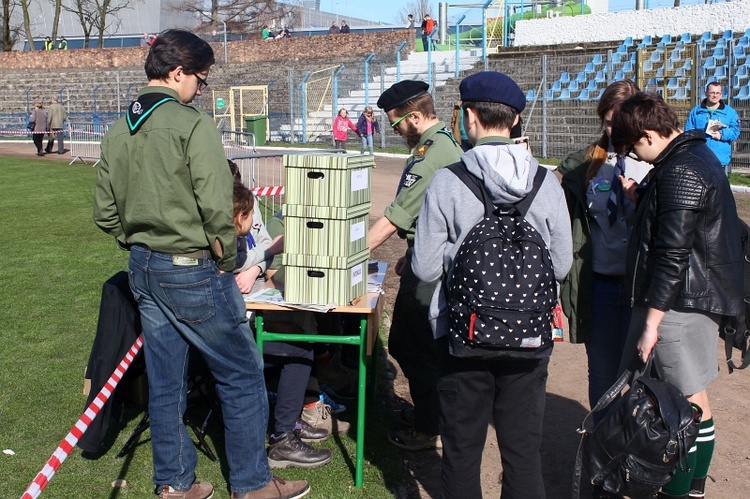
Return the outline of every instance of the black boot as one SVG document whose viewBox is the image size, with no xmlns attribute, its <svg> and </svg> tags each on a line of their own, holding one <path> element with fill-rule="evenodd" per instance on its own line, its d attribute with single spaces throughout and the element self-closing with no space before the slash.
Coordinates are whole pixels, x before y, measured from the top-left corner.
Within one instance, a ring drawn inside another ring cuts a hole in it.
<svg viewBox="0 0 750 499">
<path fill-rule="evenodd" d="M 314 427 L 302 419 L 298 419 L 294 432 L 303 442 L 323 442 L 328 439 L 329 433 L 327 429 Z"/>
<path fill-rule="evenodd" d="M 691 489 L 689 495 L 690 498 L 705 498 L 705 485 L 707 477 L 703 477 L 701 478 L 693 478 L 691 484 Z"/>
<path fill-rule="evenodd" d="M 269 465 L 272 469 L 293 467 L 306 468 L 316 467 L 324 465 L 331 461 L 332 457 L 332 451 L 328 449 L 317 449 L 301 441 L 295 432 L 291 431 L 283 434 L 278 437 L 271 436 L 269 439 L 270 446 L 268 452 L 268 459 Z"/>
</svg>

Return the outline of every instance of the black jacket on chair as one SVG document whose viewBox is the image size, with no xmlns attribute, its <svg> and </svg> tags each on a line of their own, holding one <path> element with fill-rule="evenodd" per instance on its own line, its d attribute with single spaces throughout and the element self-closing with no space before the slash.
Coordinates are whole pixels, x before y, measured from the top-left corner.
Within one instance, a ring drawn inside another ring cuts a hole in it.
<svg viewBox="0 0 750 499">
<path fill-rule="evenodd" d="M 115 274 L 103 284 L 97 331 L 87 367 L 86 377 L 91 379 L 91 389 L 87 400 L 86 407 L 93 401 L 141 332 L 140 318 L 137 305 L 130 290 L 127 271 Z M 117 417 L 118 404 L 116 400 L 121 387 L 130 379 L 142 373 L 144 369 L 141 354 L 139 354 L 111 397 L 76 445 L 85 451 L 95 453 L 99 451 L 113 419 Z"/>
<path fill-rule="evenodd" d="M 639 192 L 636 216 L 628 247 L 627 266 L 631 303 L 644 305 L 664 311 L 676 308 L 694 309 L 721 315 L 737 315 L 742 312 L 743 284 L 743 256 L 740 237 L 740 227 L 734 198 L 727 179 L 717 158 L 707 146 L 703 129 L 679 134 L 654 161 L 654 168 L 647 178 L 647 183 Z"/>
</svg>

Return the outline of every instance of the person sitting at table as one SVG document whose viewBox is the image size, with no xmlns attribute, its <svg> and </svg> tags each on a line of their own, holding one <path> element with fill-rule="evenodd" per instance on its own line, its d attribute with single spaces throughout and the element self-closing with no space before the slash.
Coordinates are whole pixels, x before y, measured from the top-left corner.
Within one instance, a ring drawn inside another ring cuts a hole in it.
<svg viewBox="0 0 750 499">
<path fill-rule="evenodd" d="M 330 462 L 333 454 L 331 450 L 312 447 L 308 442 L 322 442 L 328 438 L 329 432 L 322 428 L 314 428 L 302 420 L 300 416 L 313 361 L 313 348 L 307 343 L 266 342 L 264 346 L 264 372 L 267 384 L 274 371 L 278 371 L 278 383 L 276 404 L 273 411 L 273 430 L 269 438 L 268 461 L 271 469 L 294 467 L 318 467 Z M 241 291 L 246 294 L 258 290 L 265 282 L 262 276 L 274 255 L 281 251 L 280 238 L 272 240 L 263 224 L 260 210 L 255 210 L 255 200 L 252 192 L 239 182 L 235 182 L 233 200 L 233 219 L 237 234 L 237 256 L 235 279 Z M 268 329 L 292 333 L 316 333 L 317 326 L 311 313 L 284 312 L 268 312 L 266 316 Z"/>
</svg>

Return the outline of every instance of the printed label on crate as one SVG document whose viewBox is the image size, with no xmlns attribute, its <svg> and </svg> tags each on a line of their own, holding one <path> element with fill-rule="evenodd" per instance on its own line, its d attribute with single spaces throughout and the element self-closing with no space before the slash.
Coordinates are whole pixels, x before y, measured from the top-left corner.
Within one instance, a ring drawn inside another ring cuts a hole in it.
<svg viewBox="0 0 750 499">
<path fill-rule="evenodd" d="M 359 190 L 368 189 L 368 169 L 362 169 L 360 170 L 355 170 L 351 172 L 351 191 L 354 192 Z"/>
<path fill-rule="evenodd" d="M 364 221 L 362 222 L 356 223 L 351 226 L 350 233 L 350 242 L 357 241 L 365 236 L 365 225 Z"/>
<path fill-rule="evenodd" d="M 353 287 L 362 281 L 364 276 L 364 263 L 361 263 L 352 268 L 351 279 L 351 287 Z"/>
</svg>

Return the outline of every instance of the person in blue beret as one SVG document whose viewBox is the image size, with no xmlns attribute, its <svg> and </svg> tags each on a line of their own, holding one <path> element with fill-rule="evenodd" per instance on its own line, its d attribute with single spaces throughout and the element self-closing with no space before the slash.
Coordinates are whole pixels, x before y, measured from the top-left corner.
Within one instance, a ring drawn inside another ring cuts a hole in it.
<svg viewBox="0 0 750 499">
<path fill-rule="evenodd" d="M 440 498 L 482 499 L 480 466 L 489 422 L 494 424 L 502 462 L 502 498 L 544 499 L 545 494 L 540 453 L 549 359 L 552 350 L 551 331 L 542 333 L 547 340 L 533 347 L 520 349 L 507 356 L 481 359 L 454 356 L 449 344 L 450 324 L 444 280 L 451 272 L 464 240 L 485 217 L 485 205 L 452 169 L 445 168 L 435 173 L 425 195 L 417 223 L 412 268 L 419 280 L 436 283 L 429 313 L 438 351 L 438 391 L 440 410 L 439 426 L 443 447 Z M 533 195 L 524 219 L 540 234 L 549 252 L 556 281 L 561 281 L 567 274 L 573 260 L 570 221 L 563 191 L 554 174 L 540 166 L 523 144 L 515 144 L 509 137 L 526 103 L 525 95 L 511 78 L 499 72 L 487 71 L 464 78 L 459 87 L 466 133 L 473 147 L 460 157 L 464 173 L 476 178 L 493 205 L 516 204 Z M 499 289 L 506 283 L 501 276 L 494 285 Z"/>
</svg>

